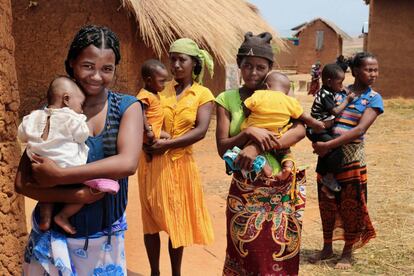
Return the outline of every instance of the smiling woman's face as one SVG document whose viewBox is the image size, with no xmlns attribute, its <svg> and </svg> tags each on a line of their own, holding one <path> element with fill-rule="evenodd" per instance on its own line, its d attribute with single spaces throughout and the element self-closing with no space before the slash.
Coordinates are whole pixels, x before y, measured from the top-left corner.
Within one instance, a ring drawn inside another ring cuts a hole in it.
<svg viewBox="0 0 414 276">
<path fill-rule="evenodd" d="M 268 60 L 264 58 L 258 57 L 245 57 L 241 60 L 240 65 L 241 75 L 244 82 L 244 87 L 251 89 L 256 89 L 260 87 L 264 79 L 271 68 Z"/>
<path fill-rule="evenodd" d="M 113 80 L 115 71 L 115 55 L 112 49 L 100 49 L 92 44 L 85 48 L 84 48 L 76 58 L 69 63 L 72 68 L 74 77 L 82 88 L 86 96 L 91 95 L 97 95 L 105 90 Z"/>
</svg>

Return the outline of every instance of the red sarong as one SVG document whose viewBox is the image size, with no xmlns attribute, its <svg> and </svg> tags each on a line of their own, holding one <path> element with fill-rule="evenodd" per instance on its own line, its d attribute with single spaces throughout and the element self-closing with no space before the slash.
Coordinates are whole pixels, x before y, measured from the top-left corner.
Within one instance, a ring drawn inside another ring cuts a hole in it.
<svg viewBox="0 0 414 276">
<path fill-rule="evenodd" d="M 304 170 L 296 173 L 296 188 L 292 194 L 291 191 L 293 176 L 284 181 L 264 179 L 259 179 L 253 182 L 246 180 L 239 174 L 235 174 L 232 180 L 228 197 L 226 214 L 227 218 L 227 244 L 226 257 L 223 274 L 227 276 L 243 275 L 297 275 L 299 268 L 299 255 L 301 240 L 302 217 L 305 205 L 305 184 L 306 180 Z"/>
</svg>

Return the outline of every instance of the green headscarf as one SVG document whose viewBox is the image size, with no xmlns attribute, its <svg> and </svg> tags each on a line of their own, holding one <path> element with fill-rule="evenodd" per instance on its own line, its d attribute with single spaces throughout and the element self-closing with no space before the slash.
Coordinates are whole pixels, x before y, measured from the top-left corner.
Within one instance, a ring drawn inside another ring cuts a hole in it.
<svg viewBox="0 0 414 276">
<path fill-rule="evenodd" d="M 201 73 L 197 76 L 193 74 L 193 79 L 202 85 L 202 83 L 204 72 L 206 66 L 212 79 L 214 72 L 214 64 L 212 56 L 206 51 L 199 48 L 197 44 L 192 40 L 188 38 L 182 38 L 173 42 L 170 47 L 169 53 L 173 53 L 172 52 L 185 54 L 193 57 L 197 57 L 201 62 Z"/>
</svg>

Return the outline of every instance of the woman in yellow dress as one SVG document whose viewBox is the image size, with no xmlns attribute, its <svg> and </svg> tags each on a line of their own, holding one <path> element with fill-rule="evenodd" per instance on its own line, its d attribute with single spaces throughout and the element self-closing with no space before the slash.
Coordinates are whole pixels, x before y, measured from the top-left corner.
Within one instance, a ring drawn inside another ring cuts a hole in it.
<svg viewBox="0 0 414 276">
<path fill-rule="evenodd" d="M 145 151 L 153 156 L 152 163 L 157 162 L 146 173 L 148 181 L 138 184 L 145 186 L 146 195 L 141 195 L 146 207 L 143 211 L 144 240 L 151 267 L 151 275 L 159 275 L 159 266 L 160 244 L 159 231 L 165 231 L 169 236 L 169 251 L 173 275 L 180 275 L 182 255 L 184 246 L 195 244 L 209 245 L 213 240 L 213 230 L 210 217 L 205 204 L 201 181 L 197 166 L 192 155 L 192 145 L 205 137 L 209 125 L 211 113 L 214 105 L 214 97 L 210 90 L 200 84 L 202 80 L 205 66 L 209 71 L 211 77 L 213 72 L 213 64 L 212 57 L 205 51 L 200 49 L 195 42 L 187 38 L 183 38 L 175 41 L 171 46 L 169 52 L 170 67 L 174 78 L 159 95 L 164 114 L 164 131 L 170 135 L 171 139 L 158 139 L 151 145 L 145 147 Z M 145 165 L 141 162 L 140 167 Z"/>
</svg>

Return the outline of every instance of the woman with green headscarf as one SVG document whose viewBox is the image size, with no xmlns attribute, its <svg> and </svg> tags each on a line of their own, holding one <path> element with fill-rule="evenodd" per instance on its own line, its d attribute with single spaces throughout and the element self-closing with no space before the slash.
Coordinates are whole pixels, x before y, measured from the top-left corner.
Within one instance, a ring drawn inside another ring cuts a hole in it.
<svg viewBox="0 0 414 276">
<path fill-rule="evenodd" d="M 151 275 L 159 275 L 159 266 L 160 244 L 159 231 L 165 231 L 169 236 L 169 250 L 173 275 L 180 275 L 183 247 L 195 244 L 209 245 L 213 240 L 213 230 L 210 217 L 205 204 L 201 181 L 197 166 L 192 155 L 192 145 L 203 138 L 207 132 L 214 103 L 214 97 L 209 89 L 201 85 L 205 68 L 213 75 L 213 59 L 205 50 L 201 50 L 193 40 L 186 38 L 175 40 L 169 51 L 170 68 L 174 78 L 159 95 L 164 114 L 164 122 L 163 129 L 170 134 L 171 139 L 157 139 L 154 144 L 145 148 L 146 152 L 153 155 L 162 155 L 161 161 L 164 172 L 154 171 L 153 173 L 159 175 L 158 181 L 151 185 L 139 183 L 146 186 L 146 194 L 140 198 L 144 198 L 142 212 L 145 244 L 151 267 Z M 148 178 L 149 180 L 152 172 L 148 170 Z"/>
</svg>

